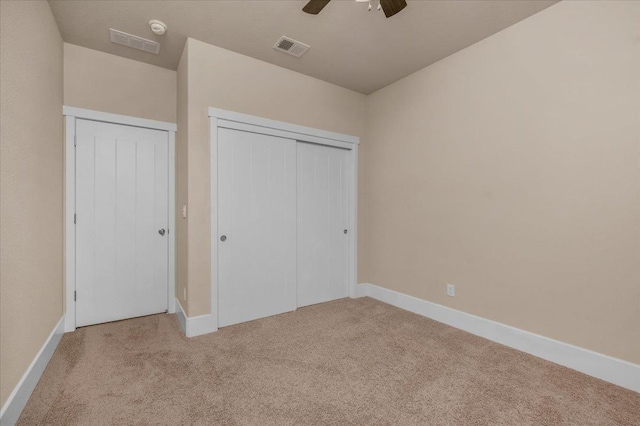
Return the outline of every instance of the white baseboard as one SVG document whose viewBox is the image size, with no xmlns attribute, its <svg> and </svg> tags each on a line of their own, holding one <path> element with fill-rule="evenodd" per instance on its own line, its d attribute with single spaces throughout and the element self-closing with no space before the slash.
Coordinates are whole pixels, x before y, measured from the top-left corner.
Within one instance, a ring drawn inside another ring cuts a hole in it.
<svg viewBox="0 0 640 426">
<path fill-rule="evenodd" d="M 193 337 L 214 332 L 218 330 L 214 325 L 211 314 L 209 314 L 193 317 L 187 317 L 185 312 L 177 298 L 176 300 L 176 306 L 177 304 L 176 314 L 184 333 L 188 337 Z"/>
<path fill-rule="evenodd" d="M 640 393 L 640 365 L 635 364 L 516 328 L 411 296 L 371 284 L 359 284 L 356 292 L 358 297 L 368 296 L 378 300 L 493 341 L 617 385 Z"/>
<path fill-rule="evenodd" d="M 182 329 L 186 336 L 186 327 L 187 329 L 186 322 L 186 315 L 181 305 L 177 299 L 176 300 L 175 302 L 177 307 L 176 310 L 176 315 Z"/>
<path fill-rule="evenodd" d="M 46 340 L 43 345 L 6 401 L 0 412 L 0 424 L 4 426 L 13 426 L 17 421 L 21 413 L 29 399 L 60 341 L 64 333 L 64 314 Z"/>
</svg>

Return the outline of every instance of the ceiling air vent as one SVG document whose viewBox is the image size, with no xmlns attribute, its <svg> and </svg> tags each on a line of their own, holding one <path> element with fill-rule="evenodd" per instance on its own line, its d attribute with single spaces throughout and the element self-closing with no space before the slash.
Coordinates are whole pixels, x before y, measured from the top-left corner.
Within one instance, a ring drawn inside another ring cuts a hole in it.
<svg viewBox="0 0 640 426">
<path fill-rule="evenodd" d="M 145 39 L 137 36 L 120 31 L 110 28 L 110 38 L 112 42 L 150 53 L 159 54 L 160 50 L 160 44 L 154 41 Z"/>
<path fill-rule="evenodd" d="M 310 46 L 305 44 L 286 37 L 283 35 L 273 47 L 275 49 L 297 57 L 301 57 L 309 48 Z"/>
</svg>

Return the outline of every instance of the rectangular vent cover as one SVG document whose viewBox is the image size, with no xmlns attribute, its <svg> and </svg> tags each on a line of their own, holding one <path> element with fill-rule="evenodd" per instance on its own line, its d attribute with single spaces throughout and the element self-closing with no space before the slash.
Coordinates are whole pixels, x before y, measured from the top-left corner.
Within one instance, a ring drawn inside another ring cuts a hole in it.
<svg viewBox="0 0 640 426">
<path fill-rule="evenodd" d="M 297 57 L 301 57 L 309 48 L 310 46 L 300 42 L 294 40 L 284 36 L 282 36 L 276 43 L 273 47 L 275 49 Z"/>
<path fill-rule="evenodd" d="M 110 38 L 113 43 L 119 44 L 140 50 L 150 53 L 159 54 L 160 50 L 160 44 L 154 41 L 146 39 L 130 34 L 110 28 Z"/>
</svg>

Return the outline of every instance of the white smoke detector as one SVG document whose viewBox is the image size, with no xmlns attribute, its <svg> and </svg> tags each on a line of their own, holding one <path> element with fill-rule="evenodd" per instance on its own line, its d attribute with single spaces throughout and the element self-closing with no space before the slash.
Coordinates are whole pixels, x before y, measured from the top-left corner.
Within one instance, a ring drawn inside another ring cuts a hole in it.
<svg viewBox="0 0 640 426">
<path fill-rule="evenodd" d="M 149 23 L 150 29 L 151 27 L 152 32 L 158 35 L 163 35 L 166 33 L 167 29 L 167 25 L 161 21 L 157 20 L 150 20 Z"/>
</svg>

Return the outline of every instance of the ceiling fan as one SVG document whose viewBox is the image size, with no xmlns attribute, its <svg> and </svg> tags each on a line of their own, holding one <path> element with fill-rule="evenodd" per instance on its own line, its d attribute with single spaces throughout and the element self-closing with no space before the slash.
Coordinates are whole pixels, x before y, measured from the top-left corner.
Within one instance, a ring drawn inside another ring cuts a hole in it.
<svg viewBox="0 0 640 426">
<path fill-rule="evenodd" d="M 394 15 L 399 12 L 407 6 L 406 0 L 379 0 L 379 7 L 383 10 L 386 17 L 388 18 Z M 316 15 L 328 4 L 330 0 L 311 0 L 303 7 L 303 11 L 310 14 Z"/>
</svg>

